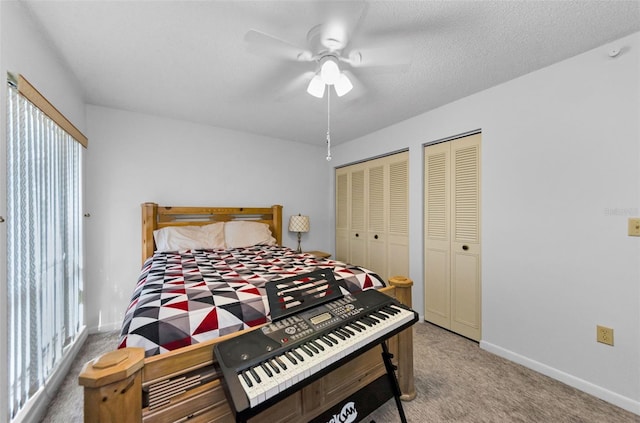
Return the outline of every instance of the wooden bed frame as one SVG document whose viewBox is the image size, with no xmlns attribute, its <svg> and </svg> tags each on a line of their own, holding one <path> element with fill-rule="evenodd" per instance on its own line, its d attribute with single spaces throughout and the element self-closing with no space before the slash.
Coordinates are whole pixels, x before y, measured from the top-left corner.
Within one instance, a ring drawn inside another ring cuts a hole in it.
<svg viewBox="0 0 640 423">
<path fill-rule="evenodd" d="M 127 348 L 111 351 L 85 364 L 79 376 L 79 382 L 84 388 L 84 421 L 94 423 L 155 422 L 186 421 L 193 422 L 223 422 L 234 421 L 234 416 L 226 399 L 220 375 L 214 369 L 215 357 L 213 351 L 213 344 L 238 335 L 232 334 L 145 359 L 143 348 Z M 249 421 L 262 422 L 306 422 L 343 400 L 387 372 L 381 358 L 381 349 L 379 345 L 272 406 Z M 269 208 L 172 207 L 160 206 L 154 203 L 143 203 L 142 208 L 142 258 L 143 262 L 154 253 L 153 231 L 162 227 L 176 225 L 202 225 L 220 221 L 250 220 L 268 223 L 278 244 L 282 244 L 282 206 L 276 205 Z M 393 355 L 403 400 L 412 400 L 416 394 L 414 386 L 412 328 L 408 328 L 389 340 L 389 348 Z M 401 303 L 411 306 L 412 280 L 396 275 L 381 291 L 398 299 Z M 167 392 L 173 396 L 153 406 L 143 406 L 143 395 L 148 392 Z M 182 389 L 185 379 L 195 381 L 192 389 Z"/>
</svg>

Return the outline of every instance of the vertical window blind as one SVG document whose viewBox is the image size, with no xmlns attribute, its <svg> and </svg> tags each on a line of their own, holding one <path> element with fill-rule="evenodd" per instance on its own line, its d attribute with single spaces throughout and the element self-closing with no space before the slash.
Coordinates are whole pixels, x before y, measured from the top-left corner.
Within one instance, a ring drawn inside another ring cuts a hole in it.
<svg viewBox="0 0 640 423">
<path fill-rule="evenodd" d="M 65 353 L 66 347 L 73 343 L 83 324 L 81 296 L 82 292 L 81 151 L 82 145 L 39 108 L 20 93 L 18 88 L 9 83 L 8 91 L 7 124 L 7 270 L 8 301 L 9 413 L 12 419 L 43 386 Z"/>
</svg>

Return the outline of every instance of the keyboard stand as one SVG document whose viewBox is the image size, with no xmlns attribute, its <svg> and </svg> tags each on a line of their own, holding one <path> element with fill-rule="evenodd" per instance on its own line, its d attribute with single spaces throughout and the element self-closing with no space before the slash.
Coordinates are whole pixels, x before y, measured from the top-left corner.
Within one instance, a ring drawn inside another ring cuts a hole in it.
<svg viewBox="0 0 640 423">
<path fill-rule="evenodd" d="M 387 372 L 388 379 L 390 384 L 399 414 L 402 423 L 407 423 L 406 417 L 404 411 L 400 398 L 401 392 L 397 378 L 395 372 L 397 368 L 394 364 L 393 366 L 391 359 L 394 357 L 389 351 L 387 345 L 385 341 L 380 344 L 383 351 L 382 356 Z"/>
</svg>

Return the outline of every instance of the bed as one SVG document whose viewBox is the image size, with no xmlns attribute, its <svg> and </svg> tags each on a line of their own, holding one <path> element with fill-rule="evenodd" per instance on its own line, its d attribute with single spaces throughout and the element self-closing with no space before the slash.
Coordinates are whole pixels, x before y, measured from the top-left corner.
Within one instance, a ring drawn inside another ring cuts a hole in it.
<svg viewBox="0 0 640 423">
<path fill-rule="evenodd" d="M 85 364 L 78 381 L 84 388 L 84 422 L 166 422 L 170 421 L 219 422 L 233 421 L 233 414 L 226 399 L 220 375 L 216 368 L 212 345 L 258 327 L 269 319 L 268 305 L 260 288 L 266 281 L 303 273 L 319 268 L 331 268 L 345 289 L 354 290 L 374 287 L 410 306 L 412 281 L 402 276 L 392 277 L 386 284 L 377 282 L 378 277 L 365 269 L 306 253 L 300 254 L 282 246 L 282 205 L 263 208 L 247 207 L 172 207 L 145 202 L 142 206 L 142 271 L 132 297 L 132 304 L 144 302 L 149 306 L 144 313 L 138 312 L 139 304 L 128 307 L 118 348 Z M 375 380 L 385 373 L 380 347 L 376 347 L 300 390 L 255 417 L 252 421 L 308 421 Z M 170 231 L 198 227 L 199 231 L 220 226 L 238 228 L 257 225 L 267 227 L 272 242 L 254 244 L 241 232 L 223 232 L 231 247 L 158 252 L 158 244 L 166 245 L 160 234 Z M 410 327 L 389 340 L 389 347 L 393 355 L 403 400 L 414 399 L 412 331 Z M 182 321 L 186 290 L 192 292 L 203 278 L 229 299 L 229 305 L 219 306 L 215 324 L 211 324 L 212 304 L 216 299 L 207 299 L 204 290 L 198 292 L 195 299 L 201 311 L 196 324 Z M 151 324 L 160 335 L 148 335 L 148 328 L 141 329 L 149 311 L 166 318 L 159 324 Z M 167 296 L 167 284 L 175 283 L 176 289 Z M 249 300 L 250 306 L 235 304 L 239 298 Z M 148 295 L 160 289 L 165 293 L 154 297 Z M 162 303 L 164 310 L 156 307 L 156 303 Z M 167 321 L 174 325 L 168 331 Z M 157 290 L 148 280 L 157 283 Z M 175 327 L 192 329 L 179 331 Z"/>
</svg>

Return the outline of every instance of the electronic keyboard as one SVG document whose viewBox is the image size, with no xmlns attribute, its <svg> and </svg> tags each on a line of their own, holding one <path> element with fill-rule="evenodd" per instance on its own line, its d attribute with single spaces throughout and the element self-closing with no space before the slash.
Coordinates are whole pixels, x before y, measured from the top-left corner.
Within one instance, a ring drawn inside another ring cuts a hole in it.
<svg viewBox="0 0 640 423">
<path fill-rule="evenodd" d="M 340 298 L 266 325 L 258 329 L 216 344 L 214 349 L 223 378 L 226 392 L 237 414 L 257 408 L 262 410 L 323 376 L 353 358 L 417 322 L 418 314 L 387 295 L 375 290 L 366 290 Z"/>
</svg>

